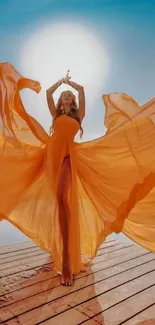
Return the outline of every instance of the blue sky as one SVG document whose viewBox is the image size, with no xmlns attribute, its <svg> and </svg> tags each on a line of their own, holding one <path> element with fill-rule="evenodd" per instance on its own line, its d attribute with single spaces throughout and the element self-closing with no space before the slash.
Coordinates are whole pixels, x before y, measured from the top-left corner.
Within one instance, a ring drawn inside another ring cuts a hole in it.
<svg viewBox="0 0 155 325">
<path fill-rule="evenodd" d="M 85 135 L 89 134 L 89 138 L 101 136 L 105 131 L 103 120 L 104 118 L 104 111 L 101 97 L 102 93 L 123 92 L 128 94 L 136 99 L 141 106 L 155 95 L 155 0 L 63 0 L 0 0 L 0 61 L 9 61 L 22 73 L 18 66 L 18 54 L 22 43 L 26 33 L 32 34 L 36 28 L 47 22 L 51 23 L 65 21 L 78 24 L 94 30 L 96 34 L 101 40 L 103 39 L 106 45 L 106 50 L 110 59 L 110 68 L 104 84 L 102 92 L 98 93 L 95 105 L 94 110 L 88 112 L 87 116 L 84 122 Z M 45 128 L 50 116 L 47 114 L 39 120 Z M 102 82 L 95 79 L 93 83 Z M 32 77 L 29 73 L 25 75 L 30 78 Z M 94 119 L 97 126 L 97 130 L 94 126 Z"/>
<path fill-rule="evenodd" d="M 0 40 L 1 42 L 0 61 L 10 61 L 18 66 L 18 63 L 15 59 L 15 50 L 10 49 L 13 45 L 10 46 L 10 36 L 15 34 L 22 38 L 22 34 L 25 30 L 29 29 L 33 30 L 38 23 L 51 19 L 51 21 L 65 19 L 71 22 L 75 20 L 88 26 L 92 25 L 100 36 L 106 38 L 107 42 L 108 51 L 111 57 L 112 68 L 107 77 L 106 84 L 104 91 L 107 92 L 116 92 L 114 91 L 126 92 L 133 96 L 141 103 L 145 102 L 150 98 L 154 96 L 155 90 L 155 5 L 155 0 L 143 0 L 139 1 L 133 0 L 91 0 L 87 1 L 79 0 L 40 0 L 27 1 L 15 0 L 0 0 Z M 9 35 L 9 43 L 6 41 Z"/>
<path fill-rule="evenodd" d="M 73 23 L 75 22 L 92 29 L 102 39 L 106 42 L 106 48 L 110 61 L 110 69 L 104 85 L 102 93 L 119 92 L 124 92 L 135 98 L 141 105 L 147 101 L 155 95 L 155 4 L 155 0 L 88 0 L 29 0 L 0 0 L 0 42 L 1 46 L 0 55 L 0 61 L 9 61 L 18 68 L 18 52 L 25 33 L 34 31 L 37 26 L 50 21 L 52 23 L 64 20 Z M 93 128 L 91 122 L 95 117 L 98 128 L 98 135 L 103 134 L 103 113 L 104 115 L 103 105 L 100 93 L 96 102 L 96 108 L 90 113 L 85 128 L 86 132 L 91 133 Z M 31 74 L 26 76 L 31 78 Z M 94 80 L 95 84 L 99 81 Z"/>
</svg>

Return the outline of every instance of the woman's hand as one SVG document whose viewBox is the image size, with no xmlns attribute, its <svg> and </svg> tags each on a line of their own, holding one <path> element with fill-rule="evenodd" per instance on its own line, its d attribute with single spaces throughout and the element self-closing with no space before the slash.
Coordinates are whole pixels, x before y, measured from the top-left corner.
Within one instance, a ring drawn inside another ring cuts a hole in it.
<svg viewBox="0 0 155 325">
<path fill-rule="evenodd" d="M 64 83 L 64 78 L 60 78 L 62 79 L 57 79 L 59 80 L 48 89 L 47 88 L 46 93 L 48 93 L 50 97 L 57 89 L 58 88 Z"/>
<path fill-rule="evenodd" d="M 58 80 L 58 87 L 64 83 L 64 78 L 62 78 Z"/>
<path fill-rule="evenodd" d="M 72 81 L 67 78 L 63 78 L 63 83 L 64 83 L 69 85 L 76 90 L 79 91 L 83 89 L 83 86 L 80 85 Z"/>
</svg>

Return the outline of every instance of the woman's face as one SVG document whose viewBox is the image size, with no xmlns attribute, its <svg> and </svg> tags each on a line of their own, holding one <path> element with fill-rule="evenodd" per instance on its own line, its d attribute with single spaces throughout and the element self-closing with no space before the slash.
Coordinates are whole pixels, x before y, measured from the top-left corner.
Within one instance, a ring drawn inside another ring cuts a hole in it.
<svg viewBox="0 0 155 325">
<path fill-rule="evenodd" d="M 61 97 L 62 103 L 62 105 L 66 107 L 67 106 L 71 107 L 71 105 L 73 101 L 73 95 L 69 92 L 64 92 Z"/>
</svg>

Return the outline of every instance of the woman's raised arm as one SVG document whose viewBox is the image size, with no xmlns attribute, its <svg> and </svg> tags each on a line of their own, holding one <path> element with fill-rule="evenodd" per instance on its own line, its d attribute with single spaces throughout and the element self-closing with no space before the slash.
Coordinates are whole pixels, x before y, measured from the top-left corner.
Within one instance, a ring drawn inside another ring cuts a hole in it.
<svg viewBox="0 0 155 325">
<path fill-rule="evenodd" d="M 64 84 L 65 83 L 69 85 L 74 88 L 74 89 L 78 91 L 79 107 L 79 116 L 81 121 L 81 123 L 85 115 L 85 98 L 84 87 L 72 81 L 67 78 L 65 78 L 64 80 Z"/>
<path fill-rule="evenodd" d="M 48 106 L 51 114 L 53 118 L 55 117 L 56 113 L 56 109 L 54 101 L 53 94 L 56 90 L 63 82 L 63 78 L 62 78 L 48 89 L 46 91 L 46 97 Z"/>
</svg>

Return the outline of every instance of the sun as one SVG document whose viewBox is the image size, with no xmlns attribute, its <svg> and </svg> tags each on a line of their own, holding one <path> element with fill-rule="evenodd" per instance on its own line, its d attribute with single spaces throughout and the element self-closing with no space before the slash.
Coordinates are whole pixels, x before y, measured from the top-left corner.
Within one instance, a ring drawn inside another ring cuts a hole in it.
<svg viewBox="0 0 155 325">
<path fill-rule="evenodd" d="M 68 70 L 70 70 L 71 80 L 84 86 L 86 97 L 87 106 L 91 107 L 95 101 L 96 97 L 101 89 L 101 84 L 103 88 L 108 71 L 109 66 L 108 57 L 105 50 L 105 46 L 99 37 L 90 29 L 82 25 L 62 22 L 63 23 L 45 24 L 37 28 L 34 32 L 24 39 L 19 55 L 19 67 L 22 71 L 23 74 L 30 78 L 40 81 L 43 90 L 47 89 L 59 79 L 65 76 Z M 54 96 L 55 100 L 57 100 L 62 90 L 70 88 L 68 85 L 62 85 L 56 92 Z M 46 105 L 43 99 L 43 94 L 41 91 L 40 96 L 41 102 L 37 101 L 37 106 Z M 33 93 L 29 98 L 29 106 L 31 101 L 31 105 L 34 98 Z M 77 92 L 73 90 L 74 93 L 77 97 Z"/>
</svg>

